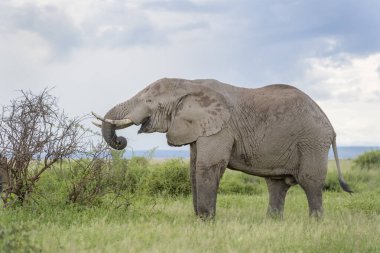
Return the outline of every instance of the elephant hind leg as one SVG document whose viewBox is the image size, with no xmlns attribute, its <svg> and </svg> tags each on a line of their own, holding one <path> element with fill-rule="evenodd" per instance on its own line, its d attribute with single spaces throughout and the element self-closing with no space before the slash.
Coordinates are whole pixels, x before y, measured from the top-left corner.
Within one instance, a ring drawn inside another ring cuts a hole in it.
<svg viewBox="0 0 380 253">
<path fill-rule="evenodd" d="M 315 150 L 312 152 L 303 152 L 298 177 L 298 181 L 300 185 L 305 192 L 307 197 L 309 208 L 309 215 L 316 218 L 322 217 L 323 213 L 322 198 L 322 191 L 327 171 L 328 153 L 327 155 L 328 150 Z"/>
<path fill-rule="evenodd" d="M 319 187 L 304 187 L 305 192 L 307 197 L 309 208 L 309 215 L 312 217 L 321 218 L 323 215 L 322 196 L 322 190 L 323 186 Z"/>
<path fill-rule="evenodd" d="M 284 206 L 286 194 L 290 186 L 284 179 L 277 179 L 265 178 L 268 187 L 269 195 L 269 203 L 267 211 L 267 216 L 272 217 L 280 217 L 280 219 L 283 215 Z"/>
</svg>

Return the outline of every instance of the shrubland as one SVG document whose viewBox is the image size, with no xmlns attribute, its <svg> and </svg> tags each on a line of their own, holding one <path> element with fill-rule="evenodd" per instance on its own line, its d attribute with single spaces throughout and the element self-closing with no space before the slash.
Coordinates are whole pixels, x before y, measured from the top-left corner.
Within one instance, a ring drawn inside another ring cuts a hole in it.
<svg viewBox="0 0 380 253">
<path fill-rule="evenodd" d="M 101 191 L 84 201 L 70 201 L 69 196 L 75 184 L 81 180 L 81 174 L 73 171 L 68 162 L 58 164 L 42 176 L 37 189 L 31 198 L 22 205 L 0 210 L 0 252 L 322 252 L 378 252 L 380 248 L 380 226 L 380 170 L 362 170 L 349 160 L 342 161 L 344 176 L 356 193 L 350 195 L 342 191 L 337 182 L 337 172 L 333 161 L 330 162 L 324 195 L 325 217 L 320 221 L 309 219 L 305 194 L 299 186 L 291 187 L 287 197 L 284 219 L 280 220 L 266 218 L 265 214 L 268 198 L 265 181 L 260 178 L 229 170 L 225 173 L 220 186 L 217 207 L 217 215 L 214 222 L 202 222 L 194 216 L 190 191 L 188 161 L 180 159 L 158 161 L 142 157 L 124 159 L 121 151 L 113 153 L 109 164 L 102 164 L 99 172 L 102 177 L 98 183 Z M 84 185 L 82 194 L 96 185 L 96 179 L 92 179 Z"/>
</svg>

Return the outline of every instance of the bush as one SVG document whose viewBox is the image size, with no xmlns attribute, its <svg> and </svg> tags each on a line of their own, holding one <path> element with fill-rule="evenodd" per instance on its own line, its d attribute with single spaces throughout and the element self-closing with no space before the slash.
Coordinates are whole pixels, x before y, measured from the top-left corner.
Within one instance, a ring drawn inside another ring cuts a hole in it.
<svg viewBox="0 0 380 253">
<path fill-rule="evenodd" d="M 189 164 L 182 159 L 171 159 L 159 164 L 153 165 L 146 178 L 143 188 L 144 192 L 151 195 L 181 196 L 186 196 L 191 193 L 191 189 L 189 175 Z"/>
<path fill-rule="evenodd" d="M 366 152 L 359 156 L 354 160 L 355 165 L 360 168 L 363 169 L 380 168 L 380 150 L 376 150 L 372 151 Z"/>
<path fill-rule="evenodd" d="M 152 164 L 152 163 L 142 157 L 136 157 L 131 159 L 128 163 L 127 177 L 126 178 L 131 193 L 136 193 L 152 195 L 160 195 L 173 197 L 178 196 L 186 196 L 191 194 L 191 187 L 189 175 L 189 164 L 182 159 L 175 159 L 167 160 L 161 163 Z M 223 194 L 247 194 L 251 195 L 255 194 L 259 194 L 265 191 L 266 185 L 262 179 L 244 173 L 227 170 L 220 183 L 219 192 Z"/>
<path fill-rule="evenodd" d="M 134 157 L 128 160 L 123 158 L 123 152 L 117 151 L 112 151 L 111 154 L 110 164 L 104 163 L 96 170 L 88 166 L 83 166 L 76 170 L 72 170 L 74 178 L 71 192 L 69 198 L 70 202 L 88 205 L 100 204 L 106 200 L 113 202 L 118 198 L 119 200 L 114 203 L 120 204 L 120 199 L 128 201 L 127 205 L 131 204 L 130 201 L 133 195 L 157 195 L 173 197 L 180 196 L 186 196 L 190 194 L 191 190 L 189 176 L 189 167 L 188 162 L 178 159 L 167 160 L 161 163 L 152 163 L 147 157 Z M 91 165 L 90 159 L 86 164 Z M 75 192 L 75 199 L 71 198 Z"/>
<path fill-rule="evenodd" d="M 148 176 L 150 172 L 150 167 L 149 162 L 146 158 L 142 157 L 135 157 L 129 160 L 128 161 L 128 168 L 126 172 L 125 181 L 126 190 L 130 193 L 133 194 L 141 192 L 143 187 L 144 182 Z"/>
<path fill-rule="evenodd" d="M 109 150 L 105 149 L 104 143 L 100 143 L 98 147 L 95 148 L 94 156 L 90 159 L 84 159 L 76 160 L 74 164 L 69 167 L 72 175 L 71 189 L 68 197 L 69 202 L 85 205 L 90 205 L 99 204 L 108 199 L 110 199 L 112 203 L 116 203 L 115 200 L 122 199 L 123 204 L 117 201 L 117 205 L 130 205 L 129 198 L 129 193 L 135 192 L 137 187 L 135 171 L 129 171 L 129 161 L 123 157 L 125 151 Z"/>
<path fill-rule="evenodd" d="M 259 194 L 263 192 L 265 187 L 263 183 L 263 180 L 257 177 L 240 172 L 232 171 L 226 171 L 220 183 L 219 192 L 223 194 L 246 194 L 250 195 Z"/>
<path fill-rule="evenodd" d="M 70 169 L 72 174 L 71 187 L 70 191 L 68 195 L 68 201 L 72 203 L 87 204 L 95 204 L 96 202 L 100 202 L 100 197 L 106 194 L 107 186 L 109 185 L 108 181 L 109 168 L 105 160 L 98 160 L 80 159 L 70 166 Z"/>
<path fill-rule="evenodd" d="M 1 106 L 0 111 L 0 192 L 2 192 L 2 198 L 5 206 L 9 206 L 17 203 L 23 203 L 31 193 L 35 190 L 37 182 L 46 171 L 51 169 L 55 164 L 65 158 L 70 158 L 80 150 L 85 132 L 84 128 L 80 125 L 81 119 L 76 117 L 71 119 L 57 106 L 57 98 L 51 95 L 50 90 L 46 89 L 39 94 L 35 94 L 30 91 L 21 91 L 21 96 L 15 99 L 11 100 L 9 106 Z"/>
</svg>

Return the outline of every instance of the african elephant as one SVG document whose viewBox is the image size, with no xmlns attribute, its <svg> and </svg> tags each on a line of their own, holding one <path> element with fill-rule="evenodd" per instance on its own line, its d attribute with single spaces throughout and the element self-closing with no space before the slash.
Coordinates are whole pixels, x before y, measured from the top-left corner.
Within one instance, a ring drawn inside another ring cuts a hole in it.
<svg viewBox="0 0 380 253">
<path fill-rule="evenodd" d="M 102 122 L 94 123 L 101 128 L 103 137 L 113 149 L 124 149 L 127 144 L 126 138 L 115 135 L 115 130 L 134 125 L 141 125 L 138 133 L 165 132 L 168 144 L 172 146 L 190 145 L 190 174 L 195 214 L 203 218 L 211 218 L 215 216 L 218 186 L 226 167 L 265 178 L 269 192 L 269 204 L 267 212 L 270 215 L 282 215 L 286 193 L 291 185 L 299 184 L 306 193 L 310 216 L 321 216 L 323 211 L 322 206 L 322 190 L 327 170 L 328 152 L 331 144 L 334 152 L 340 184 L 344 191 L 351 192 L 350 188 L 342 178 L 336 147 L 336 134 L 329 120 L 322 110 L 309 96 L 292 86 L 280 84 L 271 85 L 256 89 L 240 88 L 213 80 L 190 80 L 171 78 L 163 78 L 151 84 L 130 99 L 113 107 L 104 118 L 94 113 L 93 115 Z"/>
</svg>

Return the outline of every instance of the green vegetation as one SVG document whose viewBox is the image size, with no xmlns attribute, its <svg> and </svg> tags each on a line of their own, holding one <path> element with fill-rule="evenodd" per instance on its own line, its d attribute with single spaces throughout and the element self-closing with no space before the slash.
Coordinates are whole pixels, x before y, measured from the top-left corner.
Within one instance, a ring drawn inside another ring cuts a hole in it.
<svg viewBox="0 0 380 253">
<path fill-rule="evenodd" d="M 364 153 L 356 158 L 354 162 L 355 162 L 355 165 L 362 169 L 372 169 L 377 168 L 375 169 L 380 169 L 380 150 L 375 150 L 368 152 Z"/>
<path fill-rule="evenodd" d="M 68 164 L 64 163 L 43 174 L 32 196 L 20 206 L 0 209 L 0 252 L 380 252 L 380 170 L 363 170 L 356 166 L 349 160 L 342 161 L 344 176 L 355 192 L 352 196 L 340 190 L 334 163 L 330 161 L 324 196 L 325 215 L 323 220 L 318 221 L 309 218 L 306 198 L 299 186 L 292 187 L 288 193 L 283 220 L 270 219 L 265 216 L 268 198 L 265 181 L 263 179 L 228 170 L 222 180 L 218 199 L 216 220 L 212 222 L 203 222 L 196 218 L 193 213 L 188 172 L 188 162 L 183 160 L 154 161 L 144 158 L 122 159 L 121 153 L 114 153 L 110 167 L 101 165 L 96 173 L 92 171 L 84 177 L 80 167 L 68 169 Z M 74 185 L 81 186 L 79 196 L 83 196 L 83 201 L 68 201 Z"/>
</svg>

